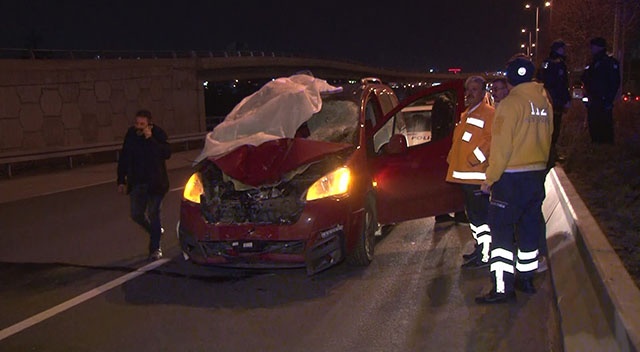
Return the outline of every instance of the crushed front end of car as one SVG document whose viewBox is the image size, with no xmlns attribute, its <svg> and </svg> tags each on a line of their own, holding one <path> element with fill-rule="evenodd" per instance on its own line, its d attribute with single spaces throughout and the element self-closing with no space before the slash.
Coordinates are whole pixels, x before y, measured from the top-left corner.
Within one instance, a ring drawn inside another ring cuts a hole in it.
<svg viewBox="0 0 640 352">
<path fill-rule="evenodd" d="M 244 268 L 283 268 L 306 267 L 308 275 L 319 272 L 341 261 L 347 255 L 346 248 L 353 240 L 346 238 L 351 229 L 360 225 L 353 217 L 353 212 L 361 208 L 350 195 L 354 181 L 350 165 L 354 155 L 363 152 L 353 144 L 359 125 L 357 104 L 347 101 L 322 102 L 318 93 L 313 91 L 308 77 L 301 77 L 303 84 L 297 81 L 292 83 L 293 89 L 289 90 L 283 81 L 259 91 L 235 108 L 208 137 L 193 174 L 185 187 L 178 227 L 178 236 L 184 255 L 195 263 Z M 334 87 L 321 85 L 324 90 L 338 90 Z M 287 107 L 286 114 L 280 106 Z"/>
</svg>

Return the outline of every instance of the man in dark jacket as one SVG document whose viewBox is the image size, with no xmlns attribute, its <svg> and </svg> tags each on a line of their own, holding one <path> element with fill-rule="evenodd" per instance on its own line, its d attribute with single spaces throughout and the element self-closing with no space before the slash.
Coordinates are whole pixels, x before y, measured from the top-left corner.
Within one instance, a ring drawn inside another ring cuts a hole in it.
<svg viewBox="0 0 640 352">
<path fill-rule="evenodd" d="M 150 237 L 149 248 L 149 260 L 156 260 L 162 257 L 160 242 L 161 235 L 163 231 L 160 219 L 160 209 L 162 201 L 169 188 L 169 183 L 165 161 L 170 158 L 171 152 L 170 146 L 167 141 L 167 135 L 164 130 L 153 124 L 151 113 L 147 110 L 141 110 L 136 113 L 134 126 L 130 127 L 125 135 L 122 150 L 118 161 L 117 176 L 118 193 L 130 195 L 131 218 L 148 232 Z"/>
<path fill-rule="evenodd" d="M 613 144 L 614 138 L 613 118 L 612 113 L 614 100 L 620 87 L 620 70 L 618 61 L 614 58 L 608 55 L 606 51 L 606 42 L 604 38 L 597 37 L 590 40 L 590 45 L 592 56 L 592 61 L 587 67 L 582 75 L 582 79 L 588 100 L 588 123 L 591 139 L 593 143 L 602 143 Z"/>
<path fill-rule="evenodd" d="M 570 101 L 568 72 L 566 64 L 565 47 L 565 43 L 561 40 L 557 40 L 552 43 L 549 56 L 542 63 L 537 73 L 537 81 L 544 83 L 544 88 L 548 91 L 553 107 L 553 120 L 554 124 L 551 148 L 548 164 L 549 169 L 553 168 L 557 159 L 557 154 L 556 145 L 559 135 L 561 127 L 561 120 L 564 109 L 569 107 Z"/>
</svg>

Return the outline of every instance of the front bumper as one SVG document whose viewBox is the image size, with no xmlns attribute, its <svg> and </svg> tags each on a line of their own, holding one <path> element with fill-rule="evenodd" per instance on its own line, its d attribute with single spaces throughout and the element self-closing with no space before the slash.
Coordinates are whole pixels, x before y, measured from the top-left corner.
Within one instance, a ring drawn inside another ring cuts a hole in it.
<svg viewBox="0 0 640 352">
<path fill-rule="evenodd" d="M 181 221 L 178 225 L 177 232 L 181 247 L 185 257 L 198 264 L 240 268 L 300 268 L 305 267 L 309 275 L 322 271 L 342 261 L 346 255 L 346 247 L 349 222 L 352 217 L 345 204 L 327 210 L 312 212 L 321 215 L 313 217 L 303 215 L 297 223 L 289 225 L 223 224 L 206 224 L 200 215 L 198 207 L 185 202 L 181 208 Z"/>
</svg>

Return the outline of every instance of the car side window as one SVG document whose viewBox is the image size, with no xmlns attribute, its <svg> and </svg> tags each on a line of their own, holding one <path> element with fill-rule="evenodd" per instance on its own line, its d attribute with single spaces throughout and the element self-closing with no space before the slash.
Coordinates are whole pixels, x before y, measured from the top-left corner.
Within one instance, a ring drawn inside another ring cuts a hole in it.
<svg viewBox="0 0 640 352">
<path fill-rule="evenodd" d="M 388 143 L 395 131 L 401 131 L 398 133 L 402 133 L 406 135 L 406 129 L 404 126 L 404 120 L 397 117 L 403 113 L 399 112 L 386 121 L 384 125 L 374 134 L 373 139 L 373 145 L 375 153 L 379 153 L 381 148 Z M 397 129 L 396 127 L 397 122 L 401 126 Z"/>
<path fill-rule="evenodd" d="M 377 90 L 377 97 L 379 98 L 381 107 L 382 109 L 382 113 L 386 115 L 388 113 L 394 108 L 398 105 L 398 99 L 393 91 L 389 91 L 388 89 L 383 89 L 381 90 Z"/>
<path fill-rule="evenodd" d="M 403 133 L 407 139 L 408 145 L 410 147 L 436 141 L 449 136 L 455 125 L 455 112 L 456 96 L 455 91 L 444 91 L 422 97 L 400 111 L 403 120 L 406 127 L 406 133 L 399 129 L 394 133 Z"/>
<path fill-rule="evenodd" d="M 371 127 L 375 126 L 377 122 L 375 105 L 372 100 L 369 100 L 365 108 L 365 119 L 367 122 Z"/>
<path fill-rule="evenodd" d="M 449 136 L 455 125 L 455 109 L 457 97 L 455 90 L 449 90 L 425 96 L 420 98 L 402 109 L 386 122 L 384 126 L 378 130 L 374 136 L 374 149 L 376 153 L 388 142 L 392 135 L 397 134 L 403 134 L 407 141 L 408 146 L 411 147 L 439 140 Z"/>
</svg>

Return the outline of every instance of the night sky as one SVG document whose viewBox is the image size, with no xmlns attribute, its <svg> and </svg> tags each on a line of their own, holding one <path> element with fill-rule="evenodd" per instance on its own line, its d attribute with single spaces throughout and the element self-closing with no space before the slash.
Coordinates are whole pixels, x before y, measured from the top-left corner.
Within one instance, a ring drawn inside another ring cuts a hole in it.
<svg viewBox="0 0 640 352">
<path fill-rule="evenodd" d="M 518 45 L 525 40 L 519 29 L 535 22 L 535 11 L 524 9 L 524 0 L 466 0 L 420 1 L 407 5 L 397 1 L 253 1 L 187 0 L 179 1 L 93 0 L 0 0 L 0 48 L 22 48 L 32 46 L 45 49 L 130 50 L 202 50 L 223 51 L 234 46 L 246 50 L 276 52 L 359 62 L 373 66 L 414 71 L 425 71 L 432 67 L 444 72 L 448 67 L 461 67 L 466 73 L 501 69 L 508 58 L 520 50 Z"/>
</svg>

